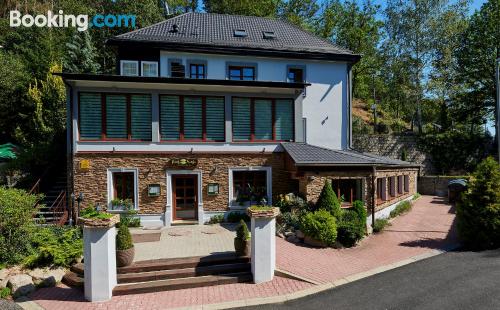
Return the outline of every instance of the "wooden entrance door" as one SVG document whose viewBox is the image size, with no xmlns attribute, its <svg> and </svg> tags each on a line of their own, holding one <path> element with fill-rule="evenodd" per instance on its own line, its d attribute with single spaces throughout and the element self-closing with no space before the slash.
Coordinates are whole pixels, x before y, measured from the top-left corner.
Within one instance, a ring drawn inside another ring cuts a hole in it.
<svg viewBox="0 0 500 310">
<path fill-rule="evenodd" d="M 197 199 L 198 201 L 197 192 L 197 175 L 174 175 L 172 180 L 173 186 L 173 195 L 174 211 L 173 216 L 175 220 L 197 220 Z"/>
</svg>

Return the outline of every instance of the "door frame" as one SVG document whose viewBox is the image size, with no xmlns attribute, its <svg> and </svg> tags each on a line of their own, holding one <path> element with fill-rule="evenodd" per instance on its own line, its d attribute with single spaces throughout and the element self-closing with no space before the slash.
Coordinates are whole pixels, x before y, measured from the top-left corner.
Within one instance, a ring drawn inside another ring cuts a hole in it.
<svg viewBox="0 0 500 310">
<path fill-rule="evenodd" d="M 197 175 L 195 174 L 173 174 L 172 177 L 172 194 L 173 198 L 172 211 L 172 215 L 174 220 L 198 220 L 198 184 Z M 195 214 L 196 215 L 192 218 L 183 219 L 177 217 L 176 202 L 177 198 L 176 193 L 177 186 L 175 181 L 177 180 L 175 179 L 186 179 L 190 178 L 194 181 L 193 190 L 194 188 L 194 194 L 195 196 L 193 206 Z"/>
<path fill-rule="evenodd" d="M 191 175 L 197 175 L 197 206 L 198 224 L 203 225 L 204 223 L 203 197 L 202 194 L 202 170 L 166 170 L 165 174 L 166 176 L 166 193 L 167 199 L 165 212 L 164 217 L 164 222 L 165 226 L 170 226 L 174 220 L 173 207 L 173 186 L 172 177 L 175 175 L 182 175 L 186 174 Z"/>
</svg>

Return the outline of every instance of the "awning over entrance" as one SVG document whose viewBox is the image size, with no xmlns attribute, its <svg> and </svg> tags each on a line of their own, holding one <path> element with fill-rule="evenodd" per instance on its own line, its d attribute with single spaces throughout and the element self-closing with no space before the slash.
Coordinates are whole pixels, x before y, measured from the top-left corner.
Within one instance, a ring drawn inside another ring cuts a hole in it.
<svg viewBox="0 0 500 310">
<path fill-rule="evenodd" d="M 352 150 L 334 150 L 316 146 L 305 143 L 296 143 L 290 142 L 281 144 L 285 151 L 289 156 L 293 162 L 294 166 L 299 167 L 323 167 L 327 166 L 338 167 L 354 166 L 363 167 L 379 166 L 392 167 L 421 167 L 417 164 L 404 161 L 391 159 L 371 154 L 363 153 Z"/>
</svg>

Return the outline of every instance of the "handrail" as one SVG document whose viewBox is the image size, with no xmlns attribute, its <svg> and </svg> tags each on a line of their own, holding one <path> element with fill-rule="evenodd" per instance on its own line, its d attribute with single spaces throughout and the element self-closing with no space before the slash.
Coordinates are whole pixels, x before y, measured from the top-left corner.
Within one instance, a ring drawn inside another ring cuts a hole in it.
<svg viewBox="0 0 500 310">
<path fill-rule="evenodd" d="M 66 201 L 66 192 L 65 190 L 61 190 L 61 191 L 51 206 L 50 209 L 53 213 L 53 217 L 54 217 L 58 216 L 56 215 L 62 212 L 63 214 L 57 224 L 57 225 L 61 226 L 65 223 L 67 218 Z"/>
<path fill-rule="evenodd" d="M 29 192 L 29 194 L 38 194 L 40 191 L 40 186 L 41 178 L 39 178 L 35 184 L 34 184 Z"/>
</svg>

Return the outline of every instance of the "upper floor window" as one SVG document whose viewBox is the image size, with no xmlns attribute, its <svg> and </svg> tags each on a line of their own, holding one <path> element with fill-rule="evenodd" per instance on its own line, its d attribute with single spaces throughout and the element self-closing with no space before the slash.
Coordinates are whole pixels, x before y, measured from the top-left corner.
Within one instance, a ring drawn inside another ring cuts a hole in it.
<svg viewBox="0 0 500 310">
<path fill-rule="evenodd" d="M 294 114 L 293 101 L 290 99 L 275 99 L 253 98 L 238 98 L 234 97 L 232 103 L 233 141 L 289 141 L 293 140 L 294 134 Z"/>
<path fill-rule="evenodd" d="M 163 95 L 160 98 L 160 134 L 162 140 L 173 141 L 205 141 L 209 142 L 218 141 L 225 141 L 225 128 L 224 97 L 218 97 Z"/>
<path fill-rule="evenodd" d="M 141 62 L 142 70 L 142 76 L 151 77 L 157 77 L 158 75 L 158 62 L 143 61 Z"/>
<path fill-rule="evenodd" d="M 169 63 L 169 68 L 170 77 L 177 78 L 184 78 L 185 76 L 185 68 L 181 61 L 179 60 L 171 60 Z"/>
<path fill-rule="evenodd" d="M 288 70 L 287 74 L 287 78 L 288 82 L 299 83 L 305 82 L 304 81 L 304 70 L 301 68 L 293 67 L 289 67 Z"/>
<path fill-rule="evenodd" d="M 232 80 L 255 80 L 256 75 L 255 72 L 255 67 L 251 66 L 229 66 L 228 70 L 229 74 L 229 79 Z"/>
<path fill-rule="evenodd" d="M 205 65 L 203 64 L 190 64 L 189 66 L 190 74 L 190 78 L 195 79 L 202 79 L 206 78 L 205 67 Z"/>
<path fill-rule="evenodd" d="M 121 75 L 128 76 L 139 76 L 139 62 L 137 61 L 123 60 L 120 61 L 121 68 L 120 73 L 121 71 Z"/>
<path fill-rule="evenodd" d="M 152 104 L 151 95 L 147 94 L 123 94 L 83 93 L 79 93 L 79 136 L 81 140 L 136 140 L 151 141 L 152 131 Z"/>
</svg>

